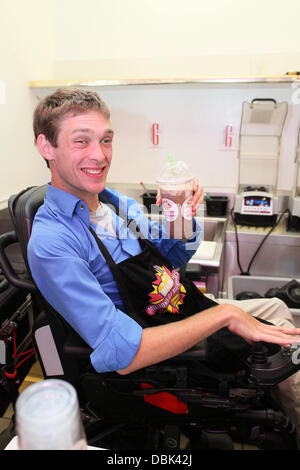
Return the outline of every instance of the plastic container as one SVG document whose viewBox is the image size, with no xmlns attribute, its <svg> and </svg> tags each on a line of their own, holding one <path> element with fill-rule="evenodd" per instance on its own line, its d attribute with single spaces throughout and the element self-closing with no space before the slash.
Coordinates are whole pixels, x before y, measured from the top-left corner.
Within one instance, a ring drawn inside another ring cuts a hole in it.
<svg viewBox="0 0 300 470">
<path fill-rule="evenodd" d="M 157 180 L 161 195 L 164 214 L 168 227 L 171 238 L 182 239 L 189 239 L 193 234 L 193 230 L 192 207 L 191 203 L 193 194 L 192 192 L 194 177 L 186 163 L 182 161 L 173 161 L 173 159 L 169 157 L 168 163 L 164 168 L 161 175 Z"/>
<path fill-rule="evenodd" d="M 87 449 L 87 443 L 81 420 L 76 390 L 72 385 L 65 381 L 56 379 L 48 379 L 29 386 L 21 393 L 16 402 L 16 426 L 18 437 L 18 441 L 20 450 L 83 450 Z"/>
<path fill-rule="evenodd" d="M 212 216 L 225 216 L 226 214 L 228 202 L 228 198 L 225 196 L 206 196 L 206 201 L 207 215 Z"/>
</svg>

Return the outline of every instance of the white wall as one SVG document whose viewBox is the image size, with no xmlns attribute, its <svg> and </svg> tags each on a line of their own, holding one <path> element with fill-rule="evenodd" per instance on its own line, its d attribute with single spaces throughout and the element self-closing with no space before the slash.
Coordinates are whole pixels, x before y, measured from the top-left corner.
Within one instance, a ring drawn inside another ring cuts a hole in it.
<svg viewBox="0 0 300 470">
<path fill-rule="evenodd" d="M 0 105 L 1 170 L 0 205 L 11 194 L 29 185 L 45 183 L 49 178 L 48 171 L 33 145 L 32 126 L 32 112 L 37 99 L 28 86 L 29 80 L 114 78 L 191 77 L 214 75 L 280 74 L 299 68 L 300 51 L 298 27 L 300 8 L 299 0 L 287 0 L 283 3 L 279 0 L 216 0 L 209 2 L 202 0 L 187 0 L 183 3 L 177 0 L 88 0 L 84 2 L 77 0 L 3 0 L 1 4 L 0 27 L 0 83 L 4 85 L 5 101 Z M 205 176 L 210 183 L 214 170 L 214 160 L 209 160 Z M 142 171 L 148 173 L 150 160 L 144 158 Z M 205 125 L 201 132 L 203 145 L 203 135 L 213 131 Z M 157 115 L 151 111 L 151 115 L 147 115 L 147 124 Z M 197 152 L 196 148 L 189 147 L 189 154 Z M 228 166 L 223 163 L 222 171 L 228 172 Z M 135 144 L 142 149 L 138 136 Z M 290 184 L 283 176 L 283 186 Z M 176 126 L 182 128 L 182 121 L 177 121 Z M 147 93 L 140 99 L 148 101 Z M 196 128 L 205 124 L 197 121 Z M 112 100 L 113 109 L 119 106 Z M 205 145 L 212 143 L 212 139 L 205 141 Z M 121 151 L 117 146 L 117 159 Z M 146 108 L 141 103 L 141 113 Z M 211 150 L 211 156 L 215 156 L 215 150 Z M 162 115 L 161 122 L 167 117 Z"/>
<path fill-rule="evenodd" d="M 26 0 L 26 2 L 20 1 L 9 1 L 1 2 L 0 21 L 0 76 L 2 92 L 0 106 L 0 138 L 1 144 L 0 157 L 1 163 L 0 208 L 6 203 L 7 197 L 11 194 L 46 178 L 45 164 L 37 156 L 33 143 L 32 124 L 32 106 L 30 90 L 28 88 L 28 82 L 32 77 L 37 75 L 43 79 L 52 78 L 53 50 L 52 32 L 50 31 L 51 1 Z"/>
<path fill-rule="evenodd" d="M 112 0 L 108 1 L 86 0 L 83 8 L 81 0 L 54 0 L 56 20 L 54 24 L 55 40 L 54 47 L 55 55 L 54 72 L 57 78 L 87 78 L 170 77 L 174 76 L 189 77 L 200 75 L 218 75 L 281 74 L 298 67 L 300 57 L 299 34 L 299 24 L 300 4 L 298 0 L 217 0 L 212 1 L 200 0 Z"/>
</svg>

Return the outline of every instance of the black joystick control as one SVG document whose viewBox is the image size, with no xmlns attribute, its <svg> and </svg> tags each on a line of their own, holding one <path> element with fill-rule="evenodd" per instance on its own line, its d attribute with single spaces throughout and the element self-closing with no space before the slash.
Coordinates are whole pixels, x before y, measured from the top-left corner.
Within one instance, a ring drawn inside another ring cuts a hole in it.
<svg viewBox="0 0 300 470">
<path fill-rule="evenodd" d="M 280 348 L 279 351 L 272 355 L 267 355 L 268 349 L 261 343 L 257 343 L 254 347 L 251 356 L 247 362 L 248 368 L 248 375 L 249 383 L 264 386 L 269 386 L 276 385 L 295 373 L 300 369 L 300 343 L 294 343 L 288 348 Z"/>
<path fill-rule="evenodd" d="M 251 359 L 251 363 L 253 366 L 258 365 L 267 365 L 268 360 L 267 353 L 267 349 L 261 342 L 257 342 L 254 346 L 252 352 Z"/>
</svg>

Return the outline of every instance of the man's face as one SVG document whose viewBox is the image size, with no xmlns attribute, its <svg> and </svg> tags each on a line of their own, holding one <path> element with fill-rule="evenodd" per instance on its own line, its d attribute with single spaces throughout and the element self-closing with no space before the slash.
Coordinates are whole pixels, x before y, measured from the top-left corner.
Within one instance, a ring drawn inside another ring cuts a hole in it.
<svg viewBox="0 0 300 470">
<path fill-rule="evenodd" d="M 108 172 L 110 167 L 112 156 L 112 148 L 113 132 L 107 119 L 102 113 L 93 110 L 73 117 L 66 117 L 61 123 L 57 141 L 57 147 L 51 147 L 51 152 L 50 167 L 52 174 L 52 185 L 58 188 L 71 193 L 88 203 L 89 200 L 104 189 Z"/>
</svg>

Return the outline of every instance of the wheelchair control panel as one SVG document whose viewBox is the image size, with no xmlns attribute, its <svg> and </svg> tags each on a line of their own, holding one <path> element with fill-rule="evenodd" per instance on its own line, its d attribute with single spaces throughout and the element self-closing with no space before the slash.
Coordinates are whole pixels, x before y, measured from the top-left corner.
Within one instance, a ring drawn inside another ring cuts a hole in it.
<svg viewBox="0 0 300 470">
<path fill-rule="evenodd" d="M 292 375 L 300 369 L 300 343 L 294 343 L 288 348 L 282 348 L 277 352 L 270 356 L 267 355 L 265 349 L 261 343 L 257 343 L 254 348 L 251 356 L 247 363 L 249 376 L 249 382 L 256 385 L 267 386 L 276 385 L 287 378 Z"/>
</svg>

